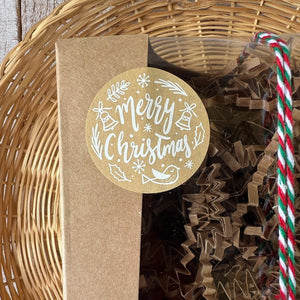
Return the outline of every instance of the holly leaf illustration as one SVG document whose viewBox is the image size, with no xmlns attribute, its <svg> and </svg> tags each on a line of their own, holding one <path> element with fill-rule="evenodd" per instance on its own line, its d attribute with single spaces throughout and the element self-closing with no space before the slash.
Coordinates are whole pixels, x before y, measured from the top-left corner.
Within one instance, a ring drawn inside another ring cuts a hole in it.
<svg viewBox="0 0 300 300">
<path fill-rule="evenodd" d="M 194 143 L 194 148 L 192 149 L 194 149 L 198 146 L 203 143 L 205 135 L 205 131 L 203 127 L 202 122 L 200 122 L 200 123 L 197 127 L 196 125 L 195 132 L 194 141 L 195 145 Z"/>
<path fill-rule="evenodd" d="M 123 171 L 115 164 L 109 164 L 109 166 L 110 172 L 113 177 L 119 181 L 126 181 L 130 182 L 132 181 L 128 179 Z"/>
</svg>

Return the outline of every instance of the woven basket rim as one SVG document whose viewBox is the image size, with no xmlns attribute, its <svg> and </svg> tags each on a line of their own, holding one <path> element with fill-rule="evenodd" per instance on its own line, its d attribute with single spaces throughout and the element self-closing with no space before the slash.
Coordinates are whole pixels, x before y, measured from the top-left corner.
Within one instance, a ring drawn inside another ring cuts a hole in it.
<svg viewBox="0 0 300 300">
<path fill-rule="evenodd" d="M 249 40 L 253 33 L 265 29 L 284 34 L 288 33 L 300 35 L 300 2 L 295 0 L 260 0 L 252 1 L 214 0 L 193 2 L 186 0 L 181 1 L 169 0 L 144 0 L 140 1 L 122 0 L 70 0 L 61 4 L 48 16 L 33 26 L 24 37 L 6 56 L 0 66 L 0 101 L 1 119 L 0 158 L 2 162 L 0 169 L 3 182 L 3 189 L 1 202 L 2 211 L 5 221 L 1 230 L 6 249 L 2 251 L 1 262 L 6 277 L 2 277 L 3 285 L 0 284 L 0 294 L 3 299 L 62 299 L 61 265 L 60 250 L 61 229 L 59 223 L 59 188 L 56 87 L 54 42 L 61 38 L 67 38 L 116 34 L 132 34 L 145 33 L 154 37 L 185 36 L 215 39 Z"/>
</svg>

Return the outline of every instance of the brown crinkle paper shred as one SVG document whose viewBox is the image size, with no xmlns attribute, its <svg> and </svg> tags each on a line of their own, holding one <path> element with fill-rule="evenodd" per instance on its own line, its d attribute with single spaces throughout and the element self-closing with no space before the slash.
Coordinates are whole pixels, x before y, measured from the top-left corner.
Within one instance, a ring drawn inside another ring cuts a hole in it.
<svg viewBox="0 0 300 300">
<path fill-rule="evenodd" d="M 274 299 L 278 292 L 278 237 L 276 169 L 277 136 L 276 131 L 277 116 L 276 107 L 276 74 L 269 65 L 253 57 L 239 67 L 232 67 L 227 74 L 219 78 L 211 77 L 205 75 L 192 79 L 190 83 L 199 94 L 207 109 L 211 124 L 211 139 L 207 157 L 195 175 L 184 185 L 168 193 L 144 196 L 140 283 L 140 299 L 183 299 L 187 300 L 202 299 Z M 300 131 L 300 104 L 299 74 L 295 73 L 293 89 L 294 107 L 293 112 L 294 120 L 296 219 L 296 238 L 298 247 L 300 242 L 299 209 L 299 185 L 300 163 L 299 149 Z M 297 247 L 296 251 L 297 273 L 296 278 L 299 278 L 300 253 Z"/>
</svg>

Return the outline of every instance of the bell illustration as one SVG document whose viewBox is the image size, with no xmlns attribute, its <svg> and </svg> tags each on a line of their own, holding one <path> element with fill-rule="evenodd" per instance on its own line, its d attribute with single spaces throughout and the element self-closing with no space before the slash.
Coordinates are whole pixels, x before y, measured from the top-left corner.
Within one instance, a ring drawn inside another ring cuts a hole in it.
<svg viewBox="0 0 300 300">
<path fill-rule="evenodd" d="M 177 126 L 182 130 L 188 130 L 192 129 L 190 127 L 190 123 L 192 116 L 192 114 L 188 111 L 184 111 L 179 119 L 175 122 L 176 126 Z"/>
<path fill-rule="evenodd" d="M 179 111 L 182 111 L 182 113 L 179 119 L 175 122 L 176 126 L 180 128 L 182 130 L 191 130 L 190 124 L 192 116 L 192 112 L 195 116 L 197 116 L 193 110 L 196 106 L 195 102 L 191 105 L 189 105 L 186 101 L 185 104 L 185 109 Z"/>
<path fill-rule="evenodd" d="M 97 112 L 98 114 L 96 118 L 96 120 L 100 118 L 101 121 L 103 125 L 103 131 L 107 131 L 115 129 L 114 128 L 118 123 L 118 121 L 114 120 L 106 110 L 112 109 L 110 108 L 103 108 L 103 104 L 100 100 L 98 103 L 98 108 L 93 108 L 93 111 Z"/>
</svg>

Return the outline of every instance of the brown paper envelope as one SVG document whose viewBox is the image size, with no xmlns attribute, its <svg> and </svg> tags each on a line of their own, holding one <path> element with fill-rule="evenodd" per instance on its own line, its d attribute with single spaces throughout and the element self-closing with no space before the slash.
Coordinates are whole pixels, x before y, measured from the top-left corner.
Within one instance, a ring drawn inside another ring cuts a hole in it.
<svg viewBox="0 0 300 300">
<path fill-rule="evenodd" d="M 102 85 L 116 75 L 129 69 L 147 66 L 148 38 L 145 34 L 134 36 L 119 36 L 62 40 L 56 44 L 59 109 L 59 125 L 61 181 L 61 207 L 63 255 L 63 273 L 64 299 L 74 300 L 79 299 L 99 300 L 128 299 L 133 300 L 138 298 L 141 214 L 142 195 L 123 190 L 106 179 L 98 170 L 90 158 L 86 145 L 85 134 L 85 124 L 87 112 L 91 102 Z"/>
</svg>

